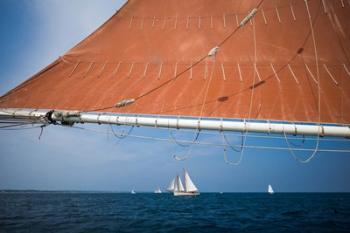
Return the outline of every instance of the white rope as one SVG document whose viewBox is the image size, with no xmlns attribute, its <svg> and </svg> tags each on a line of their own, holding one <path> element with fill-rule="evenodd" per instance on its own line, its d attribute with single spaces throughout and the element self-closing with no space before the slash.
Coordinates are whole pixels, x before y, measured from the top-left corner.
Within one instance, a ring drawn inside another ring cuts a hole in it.
<svg viewBox="0 0 350 233">
<path fill-rule="evenodd" d="M 320 81 L 319 72 L 318 55 L 315 37 L 314 31 L 313 24 L 307 0 L 303 0 L 305 1 L 306 9 L 307 10 L 310 27 L 313 43 L 315 56 L 317 83 L 316 81 L 317 86 L 318 98 L 318 131 L 316 143 L 315 147 L 310 156 L 309 155 L 306 159 L 302 159 L 296 155 L 294 151 L 297 148 L 292 148 L 288 139 L 286 136 L 285 130 L 283 130 L 285 139 L 286 142 L 290 152 L 295 160 L 296 160 L 301 163 L 308 163 L 314 158 L 317 153 L 319 149 L 320 140 L 321 118 L 321 98 Z"/>
<path fill-rule="evenodd" d="M 224 160 L 226 164 L 233 165 L 237 166 L 238 165 L 241 163 L 243 157 L 242 154 L 241 152 L 241 156 L 240 155 L 237 161 L 232 161 L 228 160 L 227 153 L 227 148 L 228 144 L 225 137 L 223 133 L 222 134 L 222 140 L 224 145 L 225 143 L 224 149 L 223 147 L 224 155 Z M 243 135 L 242 138 L 242 144 L 240 149 L 240 153 L 241 151 L 242 152 L 244 148 L 243 145 Z M 233 149 L 232 145 L 229 146 Z"/>
<path fill-rule="evenodd" d="M 200 132 L 200 127 L 199 123 L 202 117 L 204 109 L 208 94 L 210 85 L 212 80 L 215 68 L 216 60 L 216 52 L 210 56 L 214 58 L 214 61 L 209 79 L 204 91 L 204 98 L 202 104 L 201 109 L 198 120 L 198 126 L 196 134 L 193 140 L 193 142 L 196 142 L 198 140 Z M 187 159 L 190 158 L 190 157 L 194 143 L 189 144 L 189 148 L 185 156 L 180 157 L 176 155 L 173 156 L 174 159 L 178 161 L 182 161 Z M 217 47 L 216 51 L 219 49 Z M 209 57 L 209 55 L 207 56 Z"/>
<path fill-rule="evenodd" d="M 230 144 L 224 132 L 222 131 L 221 130 L 222 137 L 225 144 L 227 145 L 233 150 L 237 152 L 241 152 L 241 149 L 236 149 L 234 144 L 233 146 L 231 143 Z M 241 139 L 241 147 L 239 148 L 242 148 L 243 142 L 243 134 L 242 132 Z"/>
<path fill-rule="evenodd" d="M 255 21 L 256 20 L 252 19 L 253 23 L 253 30 L 254 58 L 254 71 L 252 87 L 253 87 L 251 90 L 249 110 L 248 115 L 248 119 L 250 119 L 252 110 L 254 95 L 255 90 L 254 86 L 256 81 L 256 70 L 257 54 L 257 50 L 256 46 L 257 46 L 256 40 Z M 227 164 L 236 166 L 240 164 L 242 161 L 244 156 L 244 152 L 246 148 L 247 134 L 247 132 L 246 127 L 242 136 L 242 142 L 239 159 L 237 161 L 233 162 L 229 161 L 227 158 L 227 147 L 224 147 L 224 159 Z M 246 126 L 246 122 L 245 121 L 245 127 Z M 223 139 L 225 139 L 224 136 Z"/>
<path fill-rule="evenodd" d="M 248 139 L 249 137 L 254 138 L 259 138 L 274 139 L 278 139 L 285 140 L 285 138 L 284 136 L 280 136 L 262 135 L 257 135 L 253 133 L 248 133 L 247 135 Z M 345 142 L 349 142 L 349 139 L 337 138 L 322 138 L 320 137 L 319 141 L 326 141 Z M 314 138 L 305 138 L 305 135 L 301 136 L 303 137 L 296 137 L 298 136 L 293 137 L 293 140 L 299 140 L 304 141 L 306 140 L 311 141 L 318 140 Z M 206 131 L 201 131 L 200 135 L 217 135 L 221 133 L 219 132 L 209 132 L 211 131 L 204 132 Z M 232 136 L 240 136 L 243 134 L 241 133 L 237 133 L 229 132 L 231 133 L 226 133 L 225 136 L 229 135 Z M 194 130 L 190 129 L 177 129 L 177 131 L 186 133 L 187 132 L 191 132 Z M 165 130 L 170 130 L 167 128 L 158 128 L 156 129 Z M 180 142 L 179 140 L 176 141 Z"/>
<path fill-rule="evenodd" d="M 179 156 L 174 154 L 173 157 L 176 161 L 183 161 L 189 159 L 192 151 L 192 145 L 187 151 L 187 153 L 183 156 Z"/>
<path fill-rule="evenodd" d="M 128 137 L 140 139 L 145 140 L 159 141 L 171 143 L 172 141 L 168 138 L 166 138 L 147 136 L 133 134 L 129 134 Z M 186 140 L 178 140 L 182 143 L 185 143 L 204 146 L 210 146 L 219 147 L 221 148 L 227 146 L 227 144 L 217 143 L 205 142 L 201 142 L 199 141 L 193 142 Z M 289 148 L 287 147 L 280 147 L 266 146 L 246 145 L 245 148 L 252 149 L 256 149 L 277 150 L 289 150 Z M 325 152 L 344 153 L 350 153 L 350 150 L 346 149 L 343 150 L 339 149 L 320 149 L 317 151 L 321 152 Z M 106 132 L 104 131 L 85 128 L 83 127 L 73 126 L 72 128 L 81 130 L 85 130 L 101 134 L 106 134 Z M 314 148 L 295 148 L 292 150 L 297 151 L 314 151 Z M 244 147 L 241 145 L 235 145 L 233 146 L 240 147 Z"/>
<path fill-rule="evenodd" d="M 134 128 L 134 126 L 131 126 L 127 132 L 126 134 L 124 130 L 119 133 L 119 136 L 117 133 L 113 128 L 111 124 L 109 125 L 111 130 L 111 131 L 113 135 L 119 139 L 123 139 L 130 135 L 132 131 Z"/>
</svg>

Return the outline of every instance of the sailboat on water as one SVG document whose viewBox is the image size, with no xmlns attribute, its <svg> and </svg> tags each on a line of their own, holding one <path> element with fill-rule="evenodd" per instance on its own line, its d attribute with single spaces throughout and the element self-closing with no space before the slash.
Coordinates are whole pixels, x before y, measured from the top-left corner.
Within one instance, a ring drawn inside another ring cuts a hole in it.
<svg viewBox="0 0 350 233">
<path fill-rule="evenodd" d="M 178 175 L 172 180 L 167 190 L 170 192 L 173 192 L 174 196 L 193 196 L 198 195 L 200 194 L 198 189 L 194 184 L 190 177 L 188 172 L 184 169 L 184 186 L 182 183 L 180 176 Z"/>
<path fill-rule="evenodd" d="M 268 185 L 268 192 L 269 194 L 273 194 L 274 192 L 274 191 L 271 185 Z"/>
<path fill-rule="evenodd" d="M 159 186 L 154 192 L 155 194 L 159 194 L 163 192 L 161 190 Z"/>
</svg>

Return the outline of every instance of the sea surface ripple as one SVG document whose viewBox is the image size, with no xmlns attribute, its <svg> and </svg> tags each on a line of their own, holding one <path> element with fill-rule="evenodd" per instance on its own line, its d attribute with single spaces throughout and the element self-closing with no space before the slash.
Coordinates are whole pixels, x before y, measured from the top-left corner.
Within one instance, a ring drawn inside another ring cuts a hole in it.
<svg viewBox="0 0 350 233">
<path fill-rule="evenodd" d="M 226 193 L 222 194 L 210 193 L 204 193 L 196 197 L 175 197 L 169 194 L 162 194 L 140 193 L 133 195 L 125 193 L 85 193 L 63 192 L 1 192 L 0 197 L 0 232 L 33 232 L 37 233 L 46 232 L 92 232 L 96 233 L 111 232 L 141 232 L 145 233 L 152 232 L 237 232 L 350 232 L 350 193 L 279 193 L 271 195 L 263 193 Z"/>
</svg>

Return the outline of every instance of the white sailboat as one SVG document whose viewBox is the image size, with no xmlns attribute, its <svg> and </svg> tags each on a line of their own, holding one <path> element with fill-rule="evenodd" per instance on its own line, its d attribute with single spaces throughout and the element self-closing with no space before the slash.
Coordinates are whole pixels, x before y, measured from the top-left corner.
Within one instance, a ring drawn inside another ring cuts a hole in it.
<svg viewBox="0 0 350 233">
<path fill-rule="evenodd" d="M 133 188 L 131 191 L 131 194 L 136 194 L 135 190 Z"/>
<path fill-rule="evenodd" d="M 167 189 L 167 191 L 172 192 L 174 192 L 175 186 L 175 179 L 177 178 L 174 178 L 170 183 Z"/>
<path fill-rule="evenodd" d="M 163 192 L 161 190 L 159 186 L 154 192 L 155 194 L 159 194 Z"/>
<path fill-rule="evenodd" d="M 185 169 L 184 171 L 184 182 L 185 186 L 183 186 L 181 179 L 177 174 L 176 178 L 174 180 L 174 187 L 173 192 L 174 196 L 193 196 L 201 194 L 199 192 L 199 191 L 192 181 L 187 171 Z"/>
<path fill-rule="evenodd" d="M 271 185 L 268 185 L 268 192 L 269 194 L 273 194 L 274 192 L 274 191 Z"/>
</svg>

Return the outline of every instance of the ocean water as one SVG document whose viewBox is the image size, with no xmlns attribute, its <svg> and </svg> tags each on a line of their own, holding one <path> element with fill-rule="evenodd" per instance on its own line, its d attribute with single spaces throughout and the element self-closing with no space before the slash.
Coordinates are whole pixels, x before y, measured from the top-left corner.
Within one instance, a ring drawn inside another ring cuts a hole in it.
<svg viewBox="0 0 350 233">
<path fill-rule="evenodd" d="M 38 192 L 29 193 L 22 192 L 18 193 L 0 193 L 0 232 L 32 232 L 37 233 L 48 232 L 141 232 L 145 233 L 152 232 L 350 232 L 350 194 L 331 193 L 293 194 L 278 193 L 273 195 L 262 193 L 229 193 L 225 194 L 204 193 L 196 197 L 174 197 L 169 194 L 161 194 L 141 193 L 136 195 L 117 193 L 80 193 L 58 192 Z"/>
</svg>

